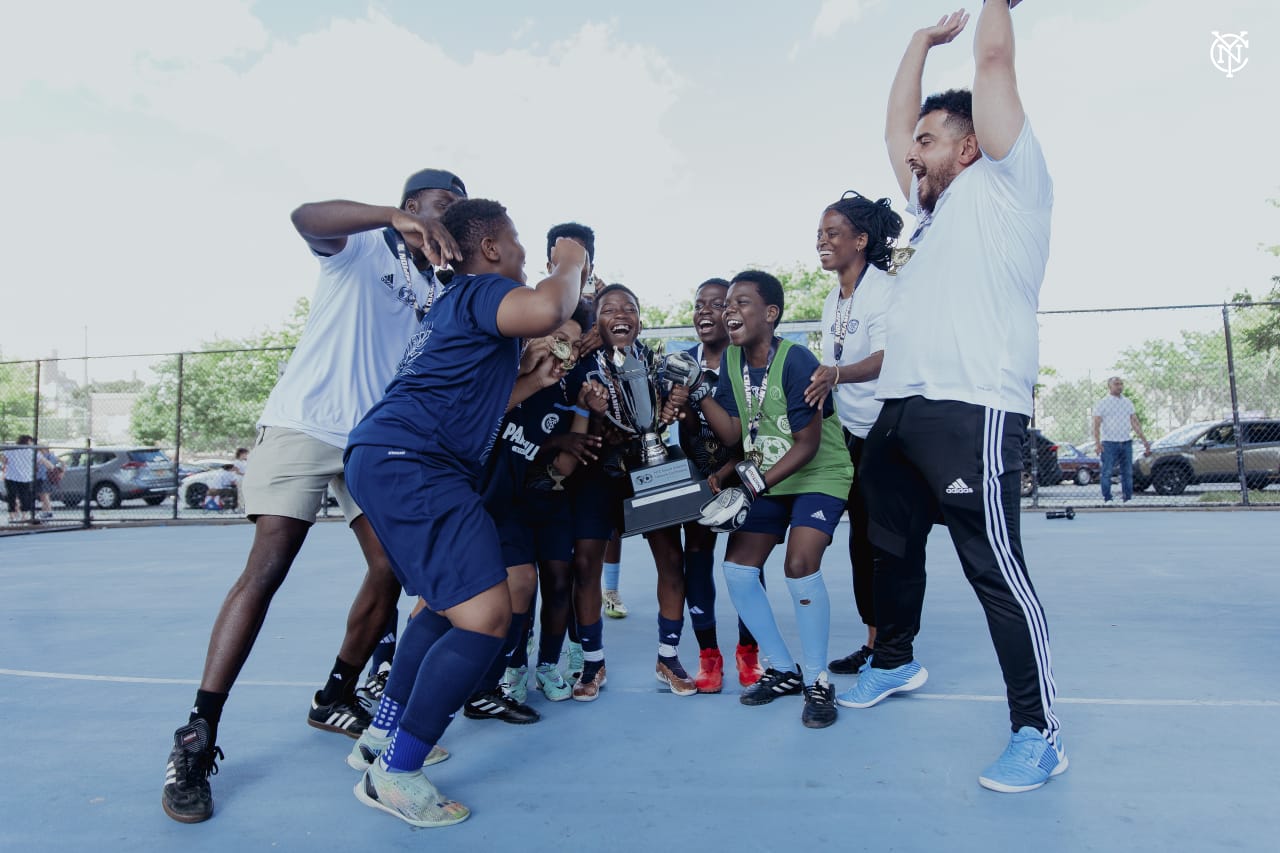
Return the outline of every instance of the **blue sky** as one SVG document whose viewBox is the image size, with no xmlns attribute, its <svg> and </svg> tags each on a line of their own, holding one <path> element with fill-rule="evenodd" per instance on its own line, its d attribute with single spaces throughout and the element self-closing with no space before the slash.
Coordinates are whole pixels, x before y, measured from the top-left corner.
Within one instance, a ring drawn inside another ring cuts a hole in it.
<svg viewBox="0 0 1280 853">
<path fill-rule="evenodd" d="M 476 194 L 505 202 L 529 250 L 535 279 L 547 226 L 575 218 L 598 228 L 598 269 L 660 303 L 683 296 L 700 280 L 750 266 L 815 266 L 813 235 L 821 209 L 847 188 L 890 197 L 901 210 L 881 139 L 886 90 L 910 33 L 953 9 L 928 0 L 810 0 L 803 2 L 625 3 L 211 2 L 29 3 L 9 10 L 0 41 L 1 183 L 8 263 L 3 290 L 6 309 L 36 296 L 57 321 L 30 322 L 23 311 L 0 315 L 0 346 L 5 358 L 81 354 L 86 325 L 92 354 L 189 349 L 213 335 L 239 336 L 281 322 L 297 297 L 311 294 L 317 269 L 288 223 L 288 211 L 303 201 L 337 197 L 394 204 L 404 175 L 426 165 L 453 168 Z M 1219 301 L 1239 289 L 1264 290 L 1280 263 L 1256 247 L 1280 241 L 1280 211 L 1265 202 L 1280 195 L 1275 100 L 1280 12 L 1271 1 L 1059 3 L 1027 0 L 1015 10 L 1021 95 L 1049 160 L 1057 191 L 1052 254 L 1041 301 L 1044 309 Z M 970 83 L 973 23 L 954 44 L 935 50 L 926 68 L 925 91 Z M 1133 317 L 1088 324 L 1089 364 L 1100 368 L 1137 334 Z M 1249 64 L 1230 80 L 1208 60 L 1213 31 L 1249 33 Z M 1058 365 L 1082 357 L 1079 336 L 1044 341 L 1044 360 Z"/>
</svg>

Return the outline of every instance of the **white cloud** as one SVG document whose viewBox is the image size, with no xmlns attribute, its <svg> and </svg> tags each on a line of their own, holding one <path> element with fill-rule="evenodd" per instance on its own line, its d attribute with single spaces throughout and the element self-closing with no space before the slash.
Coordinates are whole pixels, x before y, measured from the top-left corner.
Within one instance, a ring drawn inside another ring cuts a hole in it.
<svg viewBox="0 0 1280 853">
<path fill-rule="evenodd" d="M 813 38 L 832 38 L 847 24 L 856 23 L 866 11 L 875 6 L 880 0 L 822 0 L 822 4 L 812 26 L 811 34 Z"/>
</svg>

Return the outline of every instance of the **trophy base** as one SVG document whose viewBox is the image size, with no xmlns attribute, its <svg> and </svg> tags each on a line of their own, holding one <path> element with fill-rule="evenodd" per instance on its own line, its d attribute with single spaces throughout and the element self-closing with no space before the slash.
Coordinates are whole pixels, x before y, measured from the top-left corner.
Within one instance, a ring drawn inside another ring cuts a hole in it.
<svg viewBox="0 0 1280 853">
<path fill-rule="evenodd" d="M 691 463 L 686 458 L 674 458 L 669 461 L 636 469 L 629 474 L 636 495 L 624 501 L 624 537 L 684 523 L 700 516 L 701 507 L 714 496 L 706 481 L 698 477 Z"/>
</svg>

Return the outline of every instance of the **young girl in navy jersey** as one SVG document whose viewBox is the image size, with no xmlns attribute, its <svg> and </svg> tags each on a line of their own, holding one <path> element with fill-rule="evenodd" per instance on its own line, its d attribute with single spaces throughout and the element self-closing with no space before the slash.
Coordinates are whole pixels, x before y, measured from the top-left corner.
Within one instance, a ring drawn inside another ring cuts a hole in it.
<svg viewBox="0 0 1280 853">
<path fill-rule="evenodd" d="M 445 826 L 466 819 L 469 809 L 442 796 L 421 770 L 454 713 L 500 651 L 511 621 L 511 600 L 497 527 L 484 509 L 480 486 L 484 463 L 498 433 L 520 365 L 519 339 L 546 336 L 565 323 L 576 307 L 586 267 L 585 250 L 572 240 L 559 241 L 553 252 L 554 271 L 534 289 L 523 285 L 525 252 L 503 206 L 491 201 L 470 200 L 454 204 L 444 217 L 464 256 L 454 265 L 456 274 L 412 338 L 385 396 L 350 434 L 345 471 L 349 489 L 369 518 L 406 593 L 422 597 L 427 607 L 410 621 L 402 637 L 370 734 L 390 737 L 384 752 L 365 772 L 354 791 L 358 799 L 417 826 Z"/>
</svg>

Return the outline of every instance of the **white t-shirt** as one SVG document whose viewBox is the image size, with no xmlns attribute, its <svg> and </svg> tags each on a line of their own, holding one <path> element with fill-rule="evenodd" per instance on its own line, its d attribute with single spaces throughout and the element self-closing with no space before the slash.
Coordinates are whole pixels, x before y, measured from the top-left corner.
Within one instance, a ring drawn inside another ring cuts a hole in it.
<svg viewBox="0 0 1280 853">
<path fill-rule="evenodd" d="M 1053 187 L 1040 147 L 1027 120 L 1009 153 L 999 162 L 984 155 L 958 175 L 938 200 L 932 215 L 923 217 L 910 243 L 916 253 L 899 270 L 894 284 L 883 365 L 876 394 L 882 400 L 920 395 L 933 400 L 954 400 L 1027 415 L 1032 414 L 1032 389 L 1038 375 L 1038 299 L 1049 251 Z M 910 211 L 919 215 L 917 180 L 912 179 Z"/>
<path fill-rule="evenodd" d="M 877 268 L 869 265 L 862 279 L 854 290 L 850 301 L 840 302 L 840 287 L 838 283 L 825 299 L 822 314 L 822 363 L 826 365 L 846 365 L 858 362 L 875 352 L 885 348 L 886 317 L 892 294 L 892 278 Z M 834 390 L 836 409 L 842 425 L 856 436 L 864 438 L 879 414 L 882 404 L 876 397 L 877 379 L 864 382 L 838 384 Z M 848 316 L 841 358 L 837 361 L 835 354 L 837 321 Z"/>
<path fill-rule="evenodd" d="M 1099 434 L 1101 441 L 1122 442 L 1131 440 L 1132 434 L 1131 416 L 1136 412 L 1131 401 L 1127 397 L 1108 394 L 1094 406 L 1094 415 L 1101 418 Z"/>
<path fill-rule="evenodd" d="M 350 235 L 342 251 L 328 257 L 317 256 L 322 270 L 304 331 L 283 375 L 268 399 L 258 425 L 295 429 L 336 447 L 346 448 L 348 433 L 381 397 L 419 323 L 399 259 L 379 230 Z M 413 300 L 423 307 L 430 288 L 440 289 L 434 277 L 418 270 L 410 258 Z"/>
</svg>

